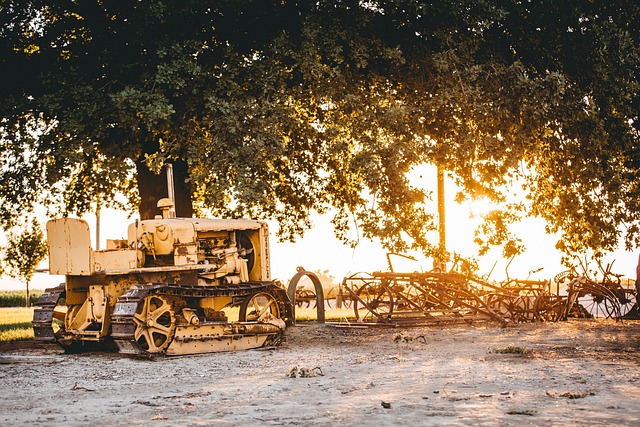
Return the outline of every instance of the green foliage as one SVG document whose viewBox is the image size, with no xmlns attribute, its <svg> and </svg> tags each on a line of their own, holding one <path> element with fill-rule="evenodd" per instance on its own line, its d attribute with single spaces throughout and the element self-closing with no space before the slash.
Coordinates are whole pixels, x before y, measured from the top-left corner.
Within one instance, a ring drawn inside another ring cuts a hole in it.
<svg viewBox="0 0 640 427">
<path fill-rule="evenodd" d="M 605 251 L 615 248 L 622 237 L 629 249 L 640 245 L 640 160 L 638 124 L 640 51 L 640 7 L 628 0 L 595 3 L 587 0 L 521 2 L 475 1 L 374 1 L 328 0 L 316 2 L 224 0 L 212 4 L 189 0 L 130 2 L 52 2 L 6 0 L 0 12 L 0 67 L 7 72 L 0 94 L 0 220 L 5 227 L 39 202 L 64 213 L 83 214 L 96 200 L 117 206 L 116 193 L 126 194 L 129 206 L 147 212 L 164 193 L 154 174 L 168 161 L 184 164 L 184 174 L 176 181 L 188 214 L 192 199 L 197 211 L 232 217 L 277 218 L 282 239 L 292 239 L 310 227 L 312 212 L 333 212 L 337 237 L 354 246 L 360 237 L 379 239 L 395 253 L 411 248 L 440 256 L 426 236 L 437 227 L 427 206 L 431 194 L 416 187 L 406 177 L 413 168 L 426 162 L 444 167 L 463 189 L 460 198 L 485 197 L 503 205 L 478 232 L 481 249 L 502 244 L 506 256 L 523 250 L 517 238 L 508 231 L 510 224 L 527 214 L 545 218 L 551 231 L 561 233 L 560 248 L 571 255 L 589 249 Z M 524 204 L 511 203 L 509 186 L 523 186 L 529 197 Z"/>
<path fill-rule="evenodd" d="M 44 239 L 44 234 L 37 220 L 33 219 L 31 222 L 15 229 L 7 238 L 7 243 L 4 252 L 2 261 L 4 265 L 4 272 L 11 277 L 20 279 L 29 284 L 37 266 L 47 255 L 48 248 Z"/>
<path fill-rule="evenodd" d="M 5 307 L 26 307 L 26 297 L 25 292 L 21 291 L 0 291 L 0 308 Z M 33 306 L 37 301 L 42 293 L 41 291 L 34 291 L 29 294 L 30 302 L 30 306 Z"/>
</svg>

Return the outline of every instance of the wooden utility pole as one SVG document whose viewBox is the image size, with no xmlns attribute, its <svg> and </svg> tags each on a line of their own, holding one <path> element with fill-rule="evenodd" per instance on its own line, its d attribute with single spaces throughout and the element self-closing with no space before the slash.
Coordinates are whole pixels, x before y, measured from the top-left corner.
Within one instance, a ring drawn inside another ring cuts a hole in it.
<svg viewBox="0 0 640 427">
<path fill-rule="evenodd" d="M 437 166 L 437 193 L 438 215 L 438 246 L 441 255 L 444 255 L 446 251 L 446 234 L 445 211 L 445 175 L 443 167 Z M 442 271 L 446 271 L 446 261 L 442 260 L 436 260 L 434 263 L 434 269 Z"/>
<path fill-rule="evenodd" d="M 100 204 L 98 201 L 96 204 L 96 250 L 100 250 Z"/>
<path fill-rule="evenodd" d="M 438 217 L 439 223 L 438 227 L 439 235 L 439 247 L 443 252 L 446 251 L 446 235 L 445 212 L 445 194 L 444 196 L 445 188 L 445 180 L 444 169 L 438 166 L 437 171 L 437 190 L 438 212 Z"/>
</svg>

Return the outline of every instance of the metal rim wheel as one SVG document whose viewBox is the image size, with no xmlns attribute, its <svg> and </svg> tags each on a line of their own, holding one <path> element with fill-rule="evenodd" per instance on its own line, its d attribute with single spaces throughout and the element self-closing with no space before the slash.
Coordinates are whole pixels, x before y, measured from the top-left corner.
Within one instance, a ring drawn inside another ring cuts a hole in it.
<svg viewBox="0 0 640 427">
<path fill-rule="evenodd" d="M 615 319 L 621 319 L 630 312 L 636 303 L 636 296 L 633 289 L 618 288 L 612 292 L 615 294 L 615 302 L 611 299 L 606 299 L 604 303 L 607 312 L 609 316 Z"/>
<path fill-rule="evenodd" d="M 393 289 L 396 296 L 396 310 L 413 311 L 421 311 L 425 309 L 426 299 L 424 294 L 421 289 L 418 288 L 412 284 L 407 284 L 405 285 L 396 285 Z"/>
<path fill-rule="evenodd" d="M 589 294 L 584 297 L 578 298 L 578 303 L 582 305 L 587 313 L 596 318 L 606 318 L 610 317 L 606 304 L 605 306 L 606 297 L 600 294 Z M 612 306 L 611 302 L 609 305 Z"/>
<path fill-rule="evenodd" d="M 278 301 L 273 295 L 267 292 L 258 292 L 243 301 L 240 307 L 239 317 L 240 321 L 255 322 L 263 320 L 270 317 L 276 318 L 280 318 L 280 309 Z"/>
<path fill-rule="evenodd" d="M 488 294 L 485 299 L 485 304 L 487 308 L 496 314 L 504 318 L 509 318 L 511 315 L 511 300 L 512 298 L 508 295 L 495 293 L 491 294 Z"/>
<path fill-rule="evenodd" d="M 620 313 L 622 318 L 630 314 L 630 313 L 637 305 L 637 295 L 635 289 L 624 289 L 625 294 L 624 295 L 624 299 L 620 300 Z"/>
<path fill-rule="evenodd" d="M 535 315 L 534 304 L 534 297 L 530 295 L 522 295 L 517 297 L 514 301 L 512 311 L 512 319 L 517 322 L 528 322 L 534 320 Z"/>
<path fill-rule="evenodd" d="M 299 308 L 315 308 L 316 304 L 316 295 L 313 291 L 305 289 L 297 289 L 295 294 L 296 304 Z"/>
<path fill-rule="evenodd" d="M 176 318 L 174 311 L 170 302 L 162 296 L 156 295 L 147 295 L 138 306 L 132 321 L 136 324 L 135 339 L 141 348 L 150 353 L 158 353 L 164 351 L 172 341 L 175 330 Z"/>
<path fill-rule="evenodd" d="M 393 311 L 394 300 L 391 291 L 385 286 L 380 283 L 373 282 L 369 282 L 358 289 L 356 293 L 357 297 L 353 302 L 355 315 L 357 320 L 368 320 L 373 316 L 377 317 L 379 321 L 384 321 L 389 319 Z"/>
<path fill-rule="evenodd" d="M 565 301 L 561 296 L 542 294 L 536 298 L 534 309 L 537 318 L 542 321 L 547 321 L 554 322 L 564 319 Z"/>
</svg>

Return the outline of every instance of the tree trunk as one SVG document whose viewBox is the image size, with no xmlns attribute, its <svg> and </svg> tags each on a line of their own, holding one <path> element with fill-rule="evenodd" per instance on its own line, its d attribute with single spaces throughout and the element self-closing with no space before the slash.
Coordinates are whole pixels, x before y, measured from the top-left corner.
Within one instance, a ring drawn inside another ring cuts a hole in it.
<svg viewBox="0 0 640 427">
<path fill-rule="evenodd" d="M 26 285 L 26 306 L 27 308 L 30 307 L 30 294 L 29 287 L 29 283 L 27 280 Z"/>
<path fill-rule="evenodd" d="M 141 219 L 152 219 L 161 212 L 157 209 L 157 203 L 159 199 L 168 197 L 167 178 L 164 174 L 157 175 L 148 169 L 145 162 L 145 154 L 154 154 L 159 148 L 158 143 L 143 143 L 143 154 L 136 160 L 137 174 L 137 180 L 140 199 L 139 211 Z M 175 203 L 176 213 L 177 217 L 193 217 L 193 208 L 191 198 L 190 185 L 185 181 L 188 177 L 188 165 L 186 161 L 179 159 L 173 162 Z"/>
</svg>

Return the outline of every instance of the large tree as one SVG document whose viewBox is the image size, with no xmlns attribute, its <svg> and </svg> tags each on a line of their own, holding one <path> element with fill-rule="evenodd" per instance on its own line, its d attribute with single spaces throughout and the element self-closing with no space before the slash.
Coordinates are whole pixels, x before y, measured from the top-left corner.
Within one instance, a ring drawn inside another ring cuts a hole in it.
<svg viewBox="0 0 640 427">
<path fill-rule="evenodd" d="M 165 194 L 164 180 L 154 175 L 166 161 L 176 164 L 179 215 L 205 209 L 220 215 L 278 218 L 282 237 L 294 237 L 310 225 L 310 213 L 334 208 L 337 234 L 347 241 L 354 226 L 366 237 L 380 237 L 394 251 L 412 246 L 432 252 L 425 233 L 434 228 L 433 217 L 423 204 L 428 195 L 412 186 L 407 177 L 412 168 L 426 162 L 446 167 L 465 190 L 460 197 L 489 197 L 504 204 L 505 210 L 493 212 L 484 228 L 490 236 L 478 236 L 481 244 L 505 244 L 512 252 L 518 249 L 505 226 L 522 214 L 537 214 L 548 220 L 550 230 L 562 232 L 562 249 L 575 253 L 589 248 L 608 250 L 617 245 L 622 225 L 629 248 L 637 246 L 640 233 L 638 123 L 639 11 L 633 2 L 551 1 L 354 1 L 172 1 L 135 2 L 3 1 L 0 16 L 0 65 L 11 85 L 1 86 L 2 159 L 0 204 L 4 225 L 18 212 L 46 199 L 60 203 L 65 212 L 83 213 L 97 200 L 113 204 L 117 193 L 128 195 L 144 217 L 152 216 L 154 201 Z M 506 188 L 515 183 L 524 186 L 530 198 L 524 203 L 513 203 Z"/>
</svg>

